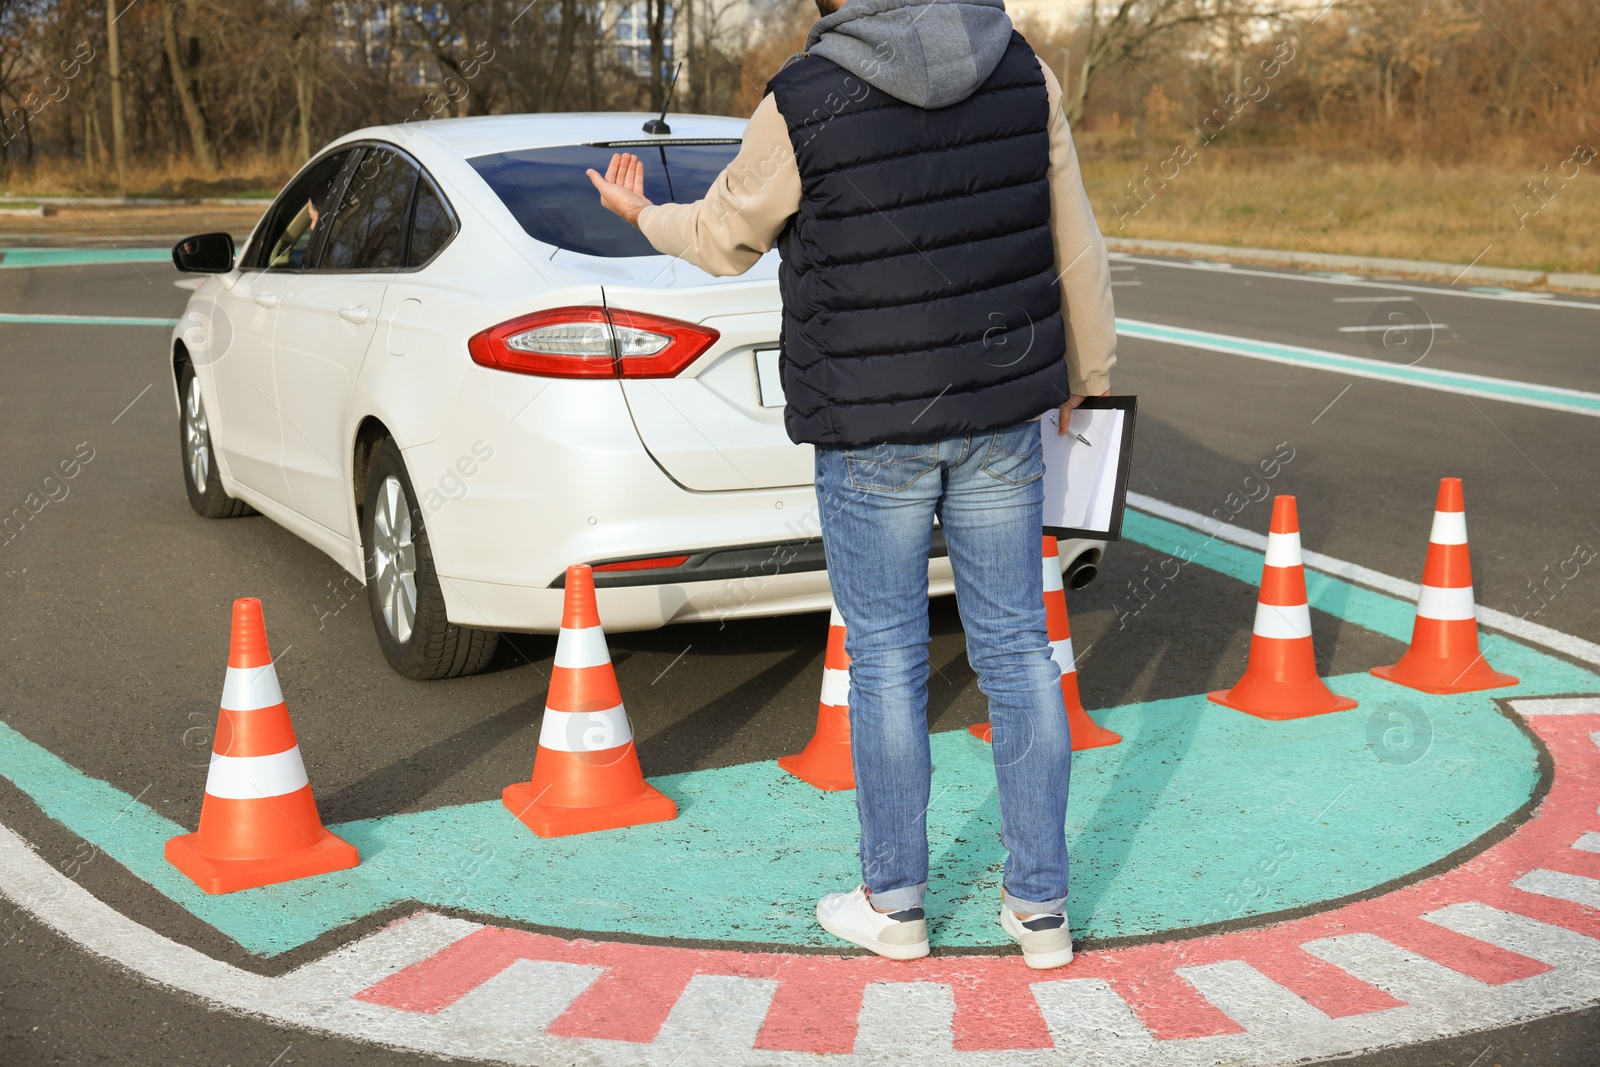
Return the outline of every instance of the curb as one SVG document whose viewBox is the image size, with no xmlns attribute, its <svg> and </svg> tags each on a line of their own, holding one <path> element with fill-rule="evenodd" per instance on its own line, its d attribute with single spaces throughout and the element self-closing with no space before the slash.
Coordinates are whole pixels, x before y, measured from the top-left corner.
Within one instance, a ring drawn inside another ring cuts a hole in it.
<svg viewBox="0 0 1600 1067">
<path fill-rule="evenodd" d="M 1323 254 L 1272 249 L 1246 248 L 1211 244 L 1107 237 L 1106 244 L 1113 252 L 1183 255 L 1240 260 L 1314 268 L 1448 278 L 1457 282 L 1469 275 L 1473 282 L 1555 287 L 1600 294 L 1600 274 L 1550 272 L 1379 257 Z"/>
</svg>

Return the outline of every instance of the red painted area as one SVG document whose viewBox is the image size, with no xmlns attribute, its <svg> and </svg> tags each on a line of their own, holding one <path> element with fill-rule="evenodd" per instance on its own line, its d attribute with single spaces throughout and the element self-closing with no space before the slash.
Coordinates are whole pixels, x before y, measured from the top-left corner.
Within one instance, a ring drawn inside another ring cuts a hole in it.
<svg viewBox="0 0 1600 1067">
<path fill-rule="evenodd" d="M 1050 1035 L 1030 987 L 1037 982 L 1104 979 L 1158 1040 L 1240 1033 L 1240 1027 L 1176 973 L 1177 969 L 1240 959 L 1334 1019 L 1398 1007 L 1403 1003 L 1301 948 L 1319 939 L 1368 932 L 1477 980 L 1498 986 L 1549 971 L 1545 964 L 1456 933 L 1422 917 L 1450 904 L 1475 900 L 1600 939 L 1600 910 L 1519 890 L 1511 884 L 1531 870 L 1547 869 L 1600 877 L 1600 856 L 1569 847 L 1584 832 L 1600 830 L 1600 755 L 1589 735 L 1600 727 L 1600 716 L 1549 716 L 1528 720 L 1554 756 L 1556 778 L 1537 814 L 1517 831 L 1459 867 L 1391 893 L 1289 922 L 1222 934 L 1082 953 L 1069 967 L 1057 972 L 1030 972 L 1014 952 L 988 956 L 936 956 L 906 964 L 874 958 L 710 950 L 579 940 L 487 927 L 357 995 L 363 1000 L 416 1012 L 438 1012 L 520 959 L 556 960 L 600 967 L 604 972 L 548 1029 L 553 1034 L 649 1043 L 695 973 L 776 979 L 778 984 L 755 1047 L 817 1053 L 845 1053 L 853 1050 L 864 987 L 873 982 L 932 982 L 950 986 L 955 999 L 954 1039 L 957 1050 L 994 1051 L 1051 1047 Z"/>
</svg>

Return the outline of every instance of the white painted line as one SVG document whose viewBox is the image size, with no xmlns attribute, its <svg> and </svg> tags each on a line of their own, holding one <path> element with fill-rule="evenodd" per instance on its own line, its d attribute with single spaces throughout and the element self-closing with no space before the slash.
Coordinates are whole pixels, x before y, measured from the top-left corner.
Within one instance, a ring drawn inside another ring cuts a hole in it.
<svg viewBox="0 0 1600 1067">
<path fill-rule="evenodd" d="M 1459 933 L 1553 966 L 1585 969 L 1600 988 L 1600 941 L 1570 930 L 1476 902 L 1463 902 L 1423 915 L 1423 919 Z"/>
<path fill-rule="evenodd" d="M 1113 1062 L 1139 1064 L 1155 1049 L 1157 1042 L 1123 999 L 1103 979 L 1050 979 L 1034 983 L 1031 989 L 1057 1047 L 1077 1052 L 1091 1048 L 1108 1052 L 1112 1047 L 1122 1054 Z M 1082 1063 L 1104 1063 L 1108 1061 L 1097 1056 L 1083 1056 Z"/>
<path fill-rule="evenodd" d="M 442 1038 L 455 1048 L 466 1050 L 472 1058 L 524 1064 L 571 1062 L 570 1055 L 557 1051 L 569 1043 L 542 1032 L 604 971 L 600 967 L 563 962 L 520 959 L 452 1004 L 428 1019 L 436 1041 Z M 388 1008 L 389 1015 L 397 1019 L 415 1014 Z"/>
<path fill-rule="evenodd" d="M 720 1063 L 723 1053 L 751 1050 L 763 1024 L 778 984 L 777 980 L 747 978 L 735 976 L 698 974 L 694 976 L 670 1012 L 655 1043 L 664 1050 L 683 1049 L 688 1063 Z"/>
<path fill-rule="evenodd" d="M 1592 852 L 1600 853 L 1600 833 L 1591 831 L 1583 834 L 1572 844 L 1571 848 Z"/>
<path fill-rule="evenodd" d="M 1368 280 L 1360 276 L 1329 276 L 1317 274 L 1288 273 L 1229 265 L 1234 274 L 1304 282 L 1432 294 L 1456 297 L 1502 301 L 1509 299 L 1504 293 L 1489 293 L 1470 289 L 1420 285 L 1394 281 L 1380 281 Z M 1217 270 L 1222 268 L 1200 262 L 1187 262 L 1155 259 L 1123 253 L 1121 257 L 1125 262 L 1184 270 Z M 1600 301 L 1590 302 L 1552 298 L 1540 302 L 1540 306 L 1558 306 L 1600 311 Z"/>
<path fill-rule="evenodd" d="M 1338 327 L 1338 332 L 1345 333 L 1387 332 L 1396 331 L 1449 329 L 1448 323 L 1429 323 L 1409 324 L 1405 323 L 1385 325 L 1348 326 Z"/>
<path fill-rule="evenodd" d="M 1532 893 L 1600 909 L 1600 881 L 1591 878 L 1541 868 L 1530 871 L 1512 883 L 1513 887 Z"/>
<path fill-rule="evenodd" d="M 948 985 L 928 982 L 871 983 L 865 987 L 854 1052 L 859 1056 L 877 1056 L 902 1060 L 921 1054 L 949 1053 L 953 1046 L 954 997 Z"/>
<path fill-rule="evenodd" d="M 1600 645 L 1527 620 L 1513 614 L 1478 605 L 1477 616 L 1480 625 L 1548 648 L 1589 664 L 1600 666 Z M 1129 490 L 1126 501 L 1140 510 L 1213 536 L 1220 540 L 1265 552 L 1267 536 L 1222 523 L 1212 517 Z M 1419 583 L 1405 581 L 1366 567 L 1313 551 L 1303 551 L 1305 566 L 1412 602 L 1418 599 L 1421 587 Z"/>
<path fill-rule="evenodd" d="M 1409 1005 L 1436 1007 L 1469 1003 L 1491 988 L 1486 984 L 1402 948 L 1373 934 L 1355 933 L 1317 940 L 1301 946 L 1305 951 L 1348 972 L 1359 980 L 1382 989 Z"/>
<path fill-rule="evenodd" d="M 1558 715 L 1600 715 L 1600 697 L 1576 697 L 1572 698 L 1525 698 L 1512 701 L 1512 707 L 1520 714 L 1527 716 Z"/>
<path fill-rule="evenodd" d="M 410 966 L 434 955 L 468 935 L 482 928 L 481 924 L 424 911 L 389 925 L 376 933 L 345 946 L 286 974 L 281 981 L 290 987 L 315 991 L 318 997 L 349 997 Z"/>
<path fill-rule="evenodd" d="M 1241 1026 L 1257 1035 L 1291 1036 L 1329 1023 L 1329 1017 L 1245 962 L 1235 960 L 1206 965 L 1176 969 L 1176 973 L 1196 988 L 1206 999 Z"/>
</svg>

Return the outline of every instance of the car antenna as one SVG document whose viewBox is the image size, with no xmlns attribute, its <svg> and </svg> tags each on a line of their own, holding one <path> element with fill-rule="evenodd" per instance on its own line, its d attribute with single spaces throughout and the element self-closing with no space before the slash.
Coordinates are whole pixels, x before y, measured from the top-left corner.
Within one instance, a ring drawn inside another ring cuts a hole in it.
<svg viewBox="0 0 1600 1067">
<path fill-rule="evenodd" d="M 642 128 L 645 133 L 656 135 L 671 135 L 671 127 L 666 123 L 665 118 L 682 65 L 681 60 L 674 69 L 674 73 L 664 98 L 662 111 L 659 118 L 646 121 Z"/>
</svg>

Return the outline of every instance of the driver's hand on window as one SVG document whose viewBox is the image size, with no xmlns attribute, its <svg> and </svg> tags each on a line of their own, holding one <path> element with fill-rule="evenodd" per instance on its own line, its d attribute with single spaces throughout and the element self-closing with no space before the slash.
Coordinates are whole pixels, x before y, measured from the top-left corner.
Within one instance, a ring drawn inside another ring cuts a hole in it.
<svg viewBox="0 0 1600 1067">
<path fill-rule="evenodd" d="M 309 229 L 315 230 L 317 226 L 320 213 L 312 200 L 308 199 L 306 209 L 309 215 L 310 223 Z"/>
<path fill-rule="evenodd" d="M 592 168 L 585 171 L 599 193 L 603 206 L 637 228 L 640 211 L 653 204 L 643 194 L 643 166 L 638 157 L 630 153 L 617 153 L 612 156 L 606 173 L 603 177 Z"/>
</svg>

